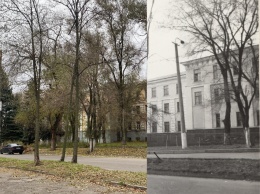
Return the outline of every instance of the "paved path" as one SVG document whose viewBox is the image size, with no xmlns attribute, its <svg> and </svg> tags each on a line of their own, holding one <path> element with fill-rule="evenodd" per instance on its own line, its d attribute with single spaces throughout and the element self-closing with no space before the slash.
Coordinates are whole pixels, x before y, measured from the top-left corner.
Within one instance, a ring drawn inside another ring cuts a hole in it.
<svg viewBox="0 0 260 194">
<path fill-rule="evenodd" d="M 251 152 L 253 153 L 198 153 L 180 154 L 156 154 L 161 158 L 220 158 L 237 159 L 243 159 L 241 158 L 250 159 L 260 159 L 260 153 L 256 152 Z M 147 158 L 156 158 L 155 154 L 149 154 L 148 153 Z"/>
<path fill-rule="evenodd" d="M 146 172 L 147 170 L 147 160 L 145 159 L 131 158 L 122 158 L 114 157 L 116 158 L 110 157 L 96 157 L 78 156 L 78 163 L 81 164 L 89 165 L 98 167 L 109 170 L 131 171 L 134 172 Z M 26 160 L 32 160 L 34 159 L 33 154 L 25 154 L 21 155 L 17 154 L 12 155 L 6 154 L 1 154 L 0 157 L 11 158 Z M 54 155 L 40 155 L 40 160 L 54 160 L 58 161 L 60 160 L 60 156 Z M 67 156 L 64 161 L 70 162 L 72 158 L 72 156 Z"/>
<path fill-rule="evenodd" d="M 260 186 L 259 182 L 239 181 L 230 180 L 214 179 L 203 178 L 183 177 L 168 176 L 152 175 L 148 175 L 148 188 L 147 193 L 150 194 L 208 194 L 260 194 Z"/>
</svg>

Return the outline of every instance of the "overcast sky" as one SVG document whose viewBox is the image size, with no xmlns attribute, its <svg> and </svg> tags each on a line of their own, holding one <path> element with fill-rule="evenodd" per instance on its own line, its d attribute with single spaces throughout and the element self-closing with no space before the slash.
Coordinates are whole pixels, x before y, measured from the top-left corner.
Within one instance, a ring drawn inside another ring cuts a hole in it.
<svg viewBox="0 0 260 194">
<path fill-rule="evenodd" d="M 147 8 L 148 26 L 150 21 L 149 36 L 149 52 L 147 70 L 147 81 L 163 76 L 170 75 L 176 73 L 175 48 L 173 42 L 179 43 L 179 40 L 177 38 L 184 40 L 186 44 L 178 46 L 179 55 L 179 59 L 180 63 L 186 61 L 196 58 L 204 56 L 209 55 L 209 53 L 201 53 L 200 55 L 188 57 L 186 53 L 188 49 L 191 45 L 188 44 L 190 39 L 187 33 L 182 32 L 170 29 L 169 27 L 173 27 L 175 25 L 173 21 L 174 14 L 178 12 L 173 11 L 177 6 L 181 6 L 181 0 L 151 0 L 147 0 Z M 255 36 L 255 41 L 258 45 L 259 40 L 259 36 Z M 181 64 L 180 67 L 181 71 L 185 71 L 185 69 Z M 152 14 L 151 21 L 149 17 L 151 9 L 152 8 Z M 154 1 L 153 9 L 152 6 L 152 2 Z M 186 9 L 183 6 L 182 9 Z"/>
<path fill-rule="evenodd" d="M 152 18 L 149 31 L 149 51 L 147 71 L 147 81 L 155 78 L 172 74 L 176 73 L 175 48 L 173 42 L 181 42 L 175 38 L 179 38 L 185 41 L 185 35 L 177 31 L 167 28 L 163 27 L 164 24 L 170 22 L 171 18 L 168 17 L 171 6 L 173 6 L 173 1 L 169 0 L 154 0 L 154 5 L 152 11 Z M 181 45 L 178 47 L 179 55 L 179 62 L 185 61 L 185 54 L 186 52 L 185 45 Z M 153 0 L 147 0 L 147 5 L 148 19 L 149 17 L 151 8 Z M 181 71 L 186 70 L 181 65 Z"/>
</svg>

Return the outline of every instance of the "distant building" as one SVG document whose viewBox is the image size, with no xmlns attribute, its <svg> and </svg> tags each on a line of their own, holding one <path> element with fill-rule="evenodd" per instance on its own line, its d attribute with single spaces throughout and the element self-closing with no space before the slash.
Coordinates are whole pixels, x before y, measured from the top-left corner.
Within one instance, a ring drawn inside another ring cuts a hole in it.
<svg viewBox="0 0 260 194">
<path fill-rule="evenodd" d="M 147 124 L 146 99 L 146 82 L 140 82 L 134 89 L 129 96 L 133 97 L 132 102 L 132 107 L 125 107 L 123 122 L 124 127 L 127 133 L 126 141 L 146 141 L 147 136 L 146 133 L 147 129 L 146 122 Z M 119 124 L 117 115 L 118 111 L 113 104 L 118 103 L 115 99 L 117 98 L 112 98 L 111 105 L 110 110 L 106 115 L 106 119 L 105 126 L 102 126 L 99 142 L 103 143 L 102 134 L 103 130 L 105 130 L 105 138 L 107 143 L 119 141 L 118 140 L 117 132 Z M 80 122 L 79 137 L 80 141 L 88 142 L 89 138 L 87 134 L 87 117 L 86 112 L 82 107 L 80 114 Z M 86 106 L 89 102 L 86 99 Z M 98 114 L 97 117 L 98 120 Z"/>
<path fill-rule="evenodd" d="M 177 132 L 181 130 L 181 125 L 179 101 L 178 90 L 177 75 L 175 74 L 148 81 L 147 88 L 147 133 L 160 133 Z M 181 73 L 182 86 L 185 87 L 186 83 L 186 73 Z M 185 92 L 183 96 L 185 102 Z"/>
</svg>

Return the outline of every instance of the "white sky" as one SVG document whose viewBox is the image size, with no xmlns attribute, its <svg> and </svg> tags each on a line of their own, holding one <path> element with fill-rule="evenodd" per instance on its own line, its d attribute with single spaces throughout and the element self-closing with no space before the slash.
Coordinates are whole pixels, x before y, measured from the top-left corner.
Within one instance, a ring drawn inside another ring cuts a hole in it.
<svg viewBox="0 0 260 194">
<path fill-rule="evenodd" d="M 174 5 L 172 0 L 154 0 L 154 4 L 152 14 L 152 19 L 150 24 L 149 35 L 149 51 L 147 71 L 147 81 L 155 78 L 172 74 L 176 73 L 175 48 L 173 42 L 179 43 L 180 42 L 177 38 L 181 39 L 185 41 L 185 35 L 178 31 L 169 29 L 162 27 L 164 23 L 170 22 L 170 18 L 168 17 L 169 13 L 170 6 Z M 185 44 L 178 47 L 179 59 L 180 63 L 181 62 L 185 61 L 184 56 L 185 58 L 185 51 L 186 53 Z M 147 17 L 149 18 L 151 8 L 153 0 L 147 0 L 147 13 L 148 11 Z M 181 71 L 184 71 L 186 69 L 180 64 Z"/>
<path fill-rule="evenodd" d="M 149 32 L 149 52 L 147 70 L 147 81 L 163 76 L 170 75 L 176 73 L 175 48 L 173 42 L 179 43 L 179 40 L 175 38 L 182 39 L 186 43 L 183 45 L 179 44 L 178 50 L 179 52 L 179 63 L 193 59 L 194 57 L 187 57 L 186 53 L 190 45 L 188 44 L 189 40 L 189 35 L 182 32 L 163 27 L 164 26 L 169 26 L 173 27 L 173 23 L 172 19 L 169 15 L 173 16 L 175 12 L 174 11 L 175 5 L 180 5 L 180 1 L 177 0 L 147 0 L 147 12 L 148 24 L 152 3 L 154 1 L 154 5 L 152 11 L 152 17 Z M 181 71 L 185 71 L 185 67 L 180 64 Z M 259 36 L 256 36 L 256 42 L 259 43 Z M 205 54 L 197 57 L 201 57 L 209 54 Z"/>
</svg>

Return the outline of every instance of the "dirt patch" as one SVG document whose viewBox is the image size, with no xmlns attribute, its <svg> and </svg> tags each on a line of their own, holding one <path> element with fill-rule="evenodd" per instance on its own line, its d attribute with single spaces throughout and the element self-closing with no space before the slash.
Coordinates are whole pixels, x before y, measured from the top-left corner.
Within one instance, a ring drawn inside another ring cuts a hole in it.
<svg viewBox="0 0 260 194">
<path fill-rule="evenodd" d="M 219 178 L 239 180 L 249 180 L 260 181 L 260 160 L 240 159 L 198 159 L 190 158 L 184 159 L 180 158 L 180 159 L 176 158 L 154 159 L 149 158 L 147 161 L 147 166 L 148 166 L 147 170 L 148 174 L 166 175 L 183 176 L 197 177 L 212 178 Z"/>
</svg>

